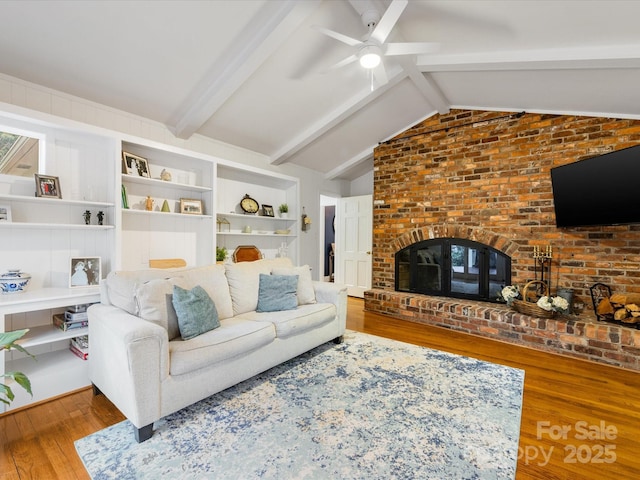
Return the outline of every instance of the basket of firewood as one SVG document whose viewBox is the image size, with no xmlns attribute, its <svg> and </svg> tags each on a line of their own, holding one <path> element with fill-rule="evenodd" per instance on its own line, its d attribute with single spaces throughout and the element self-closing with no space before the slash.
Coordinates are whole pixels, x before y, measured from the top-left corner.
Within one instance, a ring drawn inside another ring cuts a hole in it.
<svg viewBox="0 0 640 480">
<path fill-rule="evenodd" d="M 640 294 L 631 293 L 629 294 L 614 294 L 607 298 L 602 298 L 598 303 L 596 307 L 596 313 L 598 316 L 611 317 L 617 321 L 630 324 L 635 324 L 640 322 Z"/>
<path fill-rule="evenodd" d="M 522 291 L 522 299 L 513 299 L 512 304 L 513 308 L 520 313 L 541 318 L 553 318 L 557 312 L 553 310 L 546 310 L 537 305 L 537 301 L 543 296 L 548 296 L 549 292 L 547 282 L 533 280 L 525 284 Z"/>
</svg>

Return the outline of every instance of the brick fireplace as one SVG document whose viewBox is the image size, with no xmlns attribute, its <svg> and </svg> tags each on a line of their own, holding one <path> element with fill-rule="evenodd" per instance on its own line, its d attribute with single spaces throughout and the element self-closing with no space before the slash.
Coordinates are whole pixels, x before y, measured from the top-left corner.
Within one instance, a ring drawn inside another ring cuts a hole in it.
<svg viewBox="0 0 640 480">
<path fill-rule="evenodd" d="M 549 168 L 640 144 L 640 120 L 456 110 L 444 115 L 436 115 L 381 145 L 374 151 L 374 198 L 372 290 L 365 293 L 365 309 L 420 323 L 426 323 L 640 371 L 640 329 L 595 321 L 588 288 L 598 281 L 610 285 L 614 292 L 640 293 L 640 225 L 557 229 L 555 222 Z M 395 291 L 395 253 L 408 245 L 433 238 L 461 238 L 483 243 L 511 257 L 512 283 L 522 285 L 534 277 L 533 248 L 553 245 L 552 289 L 567 288 L 574 290 L 574 303 L 583 303 L 586 308 L 578 315 L 567 315 L 545 320 L 517 313 L 504 305 L 406 292 Z"/>
</svg>

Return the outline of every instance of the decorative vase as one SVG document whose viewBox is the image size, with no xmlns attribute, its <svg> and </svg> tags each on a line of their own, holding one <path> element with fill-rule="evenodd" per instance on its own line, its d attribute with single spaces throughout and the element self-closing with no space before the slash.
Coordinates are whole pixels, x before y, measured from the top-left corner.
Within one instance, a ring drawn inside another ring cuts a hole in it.
<svg viewBox="0 0 640 480">
<path fill-rule="evenodd" d="M 161 210 L 163 212 L 170 212 L 170 210 L 169 205 L 167 200 L 164 200 Z"/>
<path fill-rule="evenodd" d="M 288 217 L 288 212 L 280 212 L 280 218 L 285 219 L 289 218 Z"/>
<path fill-rule="evenodd" d="M 31 278 L 31 275 L 22 272 L 18 269 L 11 269 L 0 276 L 0 290 L 3 294 L 10 293 L 20 293 L 25 291 Z"/>
</svg>

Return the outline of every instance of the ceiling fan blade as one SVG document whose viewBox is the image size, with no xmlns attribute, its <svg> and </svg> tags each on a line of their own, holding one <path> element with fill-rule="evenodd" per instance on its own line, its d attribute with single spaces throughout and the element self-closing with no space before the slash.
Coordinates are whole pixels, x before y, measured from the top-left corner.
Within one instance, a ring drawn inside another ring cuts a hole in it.
<svg viewBox="0 0 640 480">
<path fill-rule="evenodd" d="M 440 46 L 438 43 L 420 42 L 409 42 L 405 43 L 389 43 L 385 45 L 385 55 L 391 56 L 400 55 L 425 54 L 432 53 L 438 50 Z"/>
<path fill-rule="evenodd" d="M 408 0 L 393 0 L 391 4 L 375 27 L 374 31 L 372 32 L 371 37 L 382 44 L 387 38 L 401 15 L 408 4 Z"/>
<path fill-rule="evenodd" d="M 312 28 L 328 36 L 344 43 L 351 46 L 356 46 L 362 43 L 361 41 L 352 38 L 348 36 L 320 26 L 314 25 Z"/>
<path fill-rule="evenodd" d="M 329 67 L 328 70 L 334 70 L 342 67 L 351 63 L 352 63 L 358 59 L 357 55 L 354 54 L 350 56 L 345 58 L 339 62 Z"/>
<path fill-rule="evenodd" d="M 388 79 L 385 67 L 383 62 L 381 62 L 373 71 L 373 75 L 376 81 L 378 87 L 382 86 L 388 83 Z"/>
</svg>

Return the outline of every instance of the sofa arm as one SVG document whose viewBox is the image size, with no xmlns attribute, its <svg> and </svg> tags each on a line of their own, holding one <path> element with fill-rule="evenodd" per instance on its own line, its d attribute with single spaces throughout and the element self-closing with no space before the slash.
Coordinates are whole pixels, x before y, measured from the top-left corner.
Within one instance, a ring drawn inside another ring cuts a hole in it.
<svg viewBox="0 0 640 480">
<path fill-rule="evenodd" d="M 337 304 L 341 295 L 344 294 L 346 300 L 346 295 L 347 289 L 345 285 L 329 282 L 313 281 L 313 285 L 317 302 L 322 303 L 332 303 Z"/>
<path fill-rule="evenodd" d="M 347 289 L 346 285 L 339 284 L 331 282 L 325 282 L 313 281 L 313 284 L 317 302 L 322 303 L 333 303 L 336 307 L 338 320 L 342 334 L 346 328 L 347 300 Z"/>
<path fill-rule="evenodd" d="M 169 368 L 168 335 L 164 328 L 130 314 L 119 308 L 110 305 L 96 304 L 88 308 L 90 353 L 89 358 L 89 378 L 135 426 L 140 428 L 151 423 L 161 416 L 161 382 L 168 376 Z"/>
</svg>

